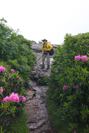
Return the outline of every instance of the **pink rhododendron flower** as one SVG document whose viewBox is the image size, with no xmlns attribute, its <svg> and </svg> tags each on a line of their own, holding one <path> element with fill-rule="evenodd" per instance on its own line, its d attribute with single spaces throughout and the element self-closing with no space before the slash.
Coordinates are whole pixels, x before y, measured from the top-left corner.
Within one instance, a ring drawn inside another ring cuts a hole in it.
<svg viewBox="0 0 89 133">
<path fill-rule="evenodd" d="M 55 69 L 52 69 L 52 71 L 55 71 Z"/>
<path fill-rule="evenodd" d="M 67 90 L 65 89 L 69 88 L 65 85 L 63 87 L 63 89 Z"/>
<path fill-rule="evenodd" d="M 20 99 L 17 93 L 12 92 L 12 94 L 8 97 L 7 95 L 4 99 L 3 97 L 3 103 L 7 103 L 8 101 L 15 102 L 19 102 L 21 99 L 22 102 L 26 101 L 26 99 L 23 95 Z"/>
<path fill-rule="evenodd" d="M 74 87 L 74 88 L 78 88 L 80 86 L 77 85 L 75 86 Z"/>
<path fill-rule="evenodd" d="M 26 101 L 26 99 L 23 95 L 20 99 L 22 102 Z"/>
<path fill-rule="evenodd" d="M 5 68 L 1 66 L 0 67 L 0 72 L 4 72 L 5 70 Z"/>
<path fill-rule="evenodd" d="M 87 62 L 88 57 L 87 56 L 87 55 L 83 56 L 81 58 L 82 61 Z"/>
<path fill-rule="evenodd" d="M 19 77 L 16 77 L 16 79 L 19 79 Z"/>
<path fill-rule="evenodd" d="M 9 101 L 15 102 L 19 102 L 19 97 L 17 93 L 12 93 L 9 97 L 7 96 L 3 99 L 3 103 L 7 103 Z"/>
<path fill-rule="evenodd" d="M 0 101 L 2 99 L 1 95 L 0 97 Z"/>
<path fill-rule="evenodd" d="M 7 103 L 9 101 L 9 97 L 7 96 L 3 99 L 3 103 Z"/>
<path fill-rule="evenodd" d="M 15 72 L 15 70 L 13 69 L 10 70 L 11 72 Z"/>
<path fill-rule="evenodd" d="M 19 97 L 17 93 L 13 93 L 9 96 L 9 100 L 13 102 L 19 102 Z"/>
<path fill-rule="evenodd" d="M 78 56 L 75 56 L 75 60 L 80 60 L 81 59 L 80 55 L 76 55 Z"/>
<path fill-rule="evenodd" d="M 76 131 L 73 132 L 76 133 Z"/>
<path fill-rule="evenodd" d="M 0 89 L 0 93 L 3 93 L 3 89 L 1 85 Z"/>
</svg>

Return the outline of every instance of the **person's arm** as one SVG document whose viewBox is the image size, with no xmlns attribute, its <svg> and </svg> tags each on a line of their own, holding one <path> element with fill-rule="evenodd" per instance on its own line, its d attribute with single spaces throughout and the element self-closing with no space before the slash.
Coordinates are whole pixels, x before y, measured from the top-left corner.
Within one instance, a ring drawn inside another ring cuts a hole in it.
<svg viewBox="0 0 89 133">
<path fill-rule="evenodd" d="M 49 51 L 53 48 L 48 42 L 47 47 L 48 52 Z"/>
<path fill-rule="evenodd" d="M 42 55 L 44 52 L 43 43 L 42 46 Z"/>
</svg>

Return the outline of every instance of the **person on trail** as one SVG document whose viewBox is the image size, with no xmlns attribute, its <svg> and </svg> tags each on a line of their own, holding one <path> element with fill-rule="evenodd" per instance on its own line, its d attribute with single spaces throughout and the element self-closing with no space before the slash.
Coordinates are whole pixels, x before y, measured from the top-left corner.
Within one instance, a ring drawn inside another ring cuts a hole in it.
<svg viewBox="0 0 89 133">
<path fill-rule="evenodd" d="M 46 57 L 47 59 L 47 71 L 50 67 L 50 59 L 49 52 L 53 47 L 48 43 L 46 39 L 41 40 L 43 41 L 42 46 L 42 68 L 41 69 L 45 68 L 44 67 L 44 63 Z"/>
</svg>

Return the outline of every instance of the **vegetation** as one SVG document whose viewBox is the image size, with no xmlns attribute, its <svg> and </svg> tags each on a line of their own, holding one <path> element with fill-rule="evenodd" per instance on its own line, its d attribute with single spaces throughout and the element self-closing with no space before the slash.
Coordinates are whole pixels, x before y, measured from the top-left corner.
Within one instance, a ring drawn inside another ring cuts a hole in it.
<svg viewBox="0 0 89 133">
<path fill-rule="evenodd" d="M 50 109 L 51 107 L 51 105 L 49 106 L 48 107 L 50 115 L 51 118 L 55 113 L 55 118 L 57 118 L 52 121 L 55 127 L 54 121 L 58 120 L 59 126 L 59 128 L 54 128 L 58 130 L 56 131 L 61 131 L 61 133 L 64 131 L 62 131 L 63 127 L 65 129 L 66 127 L 66 133 L 69 131 L 69 132 L 74 133 L 72 132 L 83 133 L 88 133 L 89 131 L 89 86 L 89 41 L 89 33 L 84 33 L 86 34 L 79 34 L 75 36 L 73 36 L 70 34 L 66 34 L 65 38 L 64 43 L 62 46 L 58 46 L 56 52 L 51 70 L 52 72 L 48 83 L 49 87 L 47 94 L 48 96 L 47 98 L 50 104 L 52 103 L 52 107 L 53 105 L 55 110 L 55 105 L 57 104 L 56 110 L 54 114 L 52 112 L 54 111 Z M 63 123 L 62 125 L 59 123 Z M 67 119 L 67 124 L 66 122 Z"/>
<path fill-rule="evenodd" d="M 7 129 L 3 130 L 1 126 L 0 128 L 0 133 L 28 133 L 29 131 L 29 129 L 26 124 L 27 116 L 28 115 L 24 112 L 21 114 L 20 114 L 19 118 L 10 125 Z"/>
<path fill-rule="evenodd" d="M 21 35 L 18 35 L 13 29 L 9 28 L 6 24 L 7 21 L 3 18 L 1 19 L 0 20 L 0 127 L 1 133 L 10 133 L 24 133 L 24 132 L 28 133 L 28 128 L 26 124 L 26 114 L 24 113 L 24 109 L 26 98 L 26 90 L 29 86 L 29 80 L 31 67 L 32 67 L 35 61 L 36 57 L 33 53 L 31 49 L 31 41 L 26 39 Z M 19 127 L 19 128 L 16 127 L 20 126 Z"/>
<path fill-rule="evenodd" d="M 86 34 L 79 34 L 75 36 L 73 36 L 70 34 L 66 34 L 64 41 L 64 43 L 62 46 L 58 46 L 56 52 L 51 70 L 51 74 L 50 78 L 38 79 L 38 83 L 42 85 L 46 84 L 50 87 L 49 88 L 47 92 L 47 96 L 48 110 L 50 115 L 50 119 L 52 123 L 53 126 L 57 132 L 66 133 L 89 133 L 89 33 L 84 33 Z M 29 88 L 29 83 L 30 71 L 34 63 L 36 58 L 31 49 L 31 43 L 35 41 L 26 40 L 22 35 L 19 35 L 12 29 L 7 26 L 6 25 L 6 20 L 2 18 L 1 20 L 0 18 L 0 127 L 0 132 L 2 133 L 6 132 L 15 133 L 24 133 L 24 132 L 28 133 L 28 128 L 26 124 L 25 123 L 27 118 L 25 112 L 24 114 L 24 109 L 26 98 L 26 90 L 28 86 Z"/>
<path fill-rule="evenodd" d="M 25 82 L 25 86 L 28 87 L 28 83 L 30 75 L 29 70 L 30 72 L 31 68 L 33 65 L 35 61 L 36 57 L 33 53 L 31 49 L 31 41 L 26 39 L 21 35 L 19 35 L 15 32 L 14 31 L 14 30 L 10 28 L 5 24 L 7 21 L 3 19 L 0 19 L 0 60 L 6 62 L 14 69 L 19 72 L 20 76 L 22 77 Z"/>
<path fill-rule="evenodd" d="M 38 42 L 40 44 L 44 43 L 42 41 L 42 40 Z"/>
<path fill-rule="evenodd" d="M 19 118 L 10 125 L 7 130 L 8 130 L 8 133 L 28 133 L 29 131 L 29 129 L 26 124 L 27 116 L 28 115 L 24 112 L 21 113 L 23 114 L 20 114 Z"/>
<path fill-rule="evenodd" d="M 37 79 L 37 83 L 40 85 L 47 85 L 49 81 L 49 77 L 45 77 L 43 78 L 39 78 Z"/>
</svg>

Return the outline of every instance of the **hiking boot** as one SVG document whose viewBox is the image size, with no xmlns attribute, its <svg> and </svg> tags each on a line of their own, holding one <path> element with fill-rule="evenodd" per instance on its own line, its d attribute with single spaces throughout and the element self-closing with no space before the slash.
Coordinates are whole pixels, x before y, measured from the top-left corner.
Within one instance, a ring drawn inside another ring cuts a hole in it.
<svg viewBox="0 0 89 133">
<path fill-rule="evenodd" d="M 47 70 L 51 67 L 47 66 Z"/>
<path fill-rule="evenodd" d="M 45 67 L 43 66 L 40 68 L 43 69 Z"/>
</svg>

